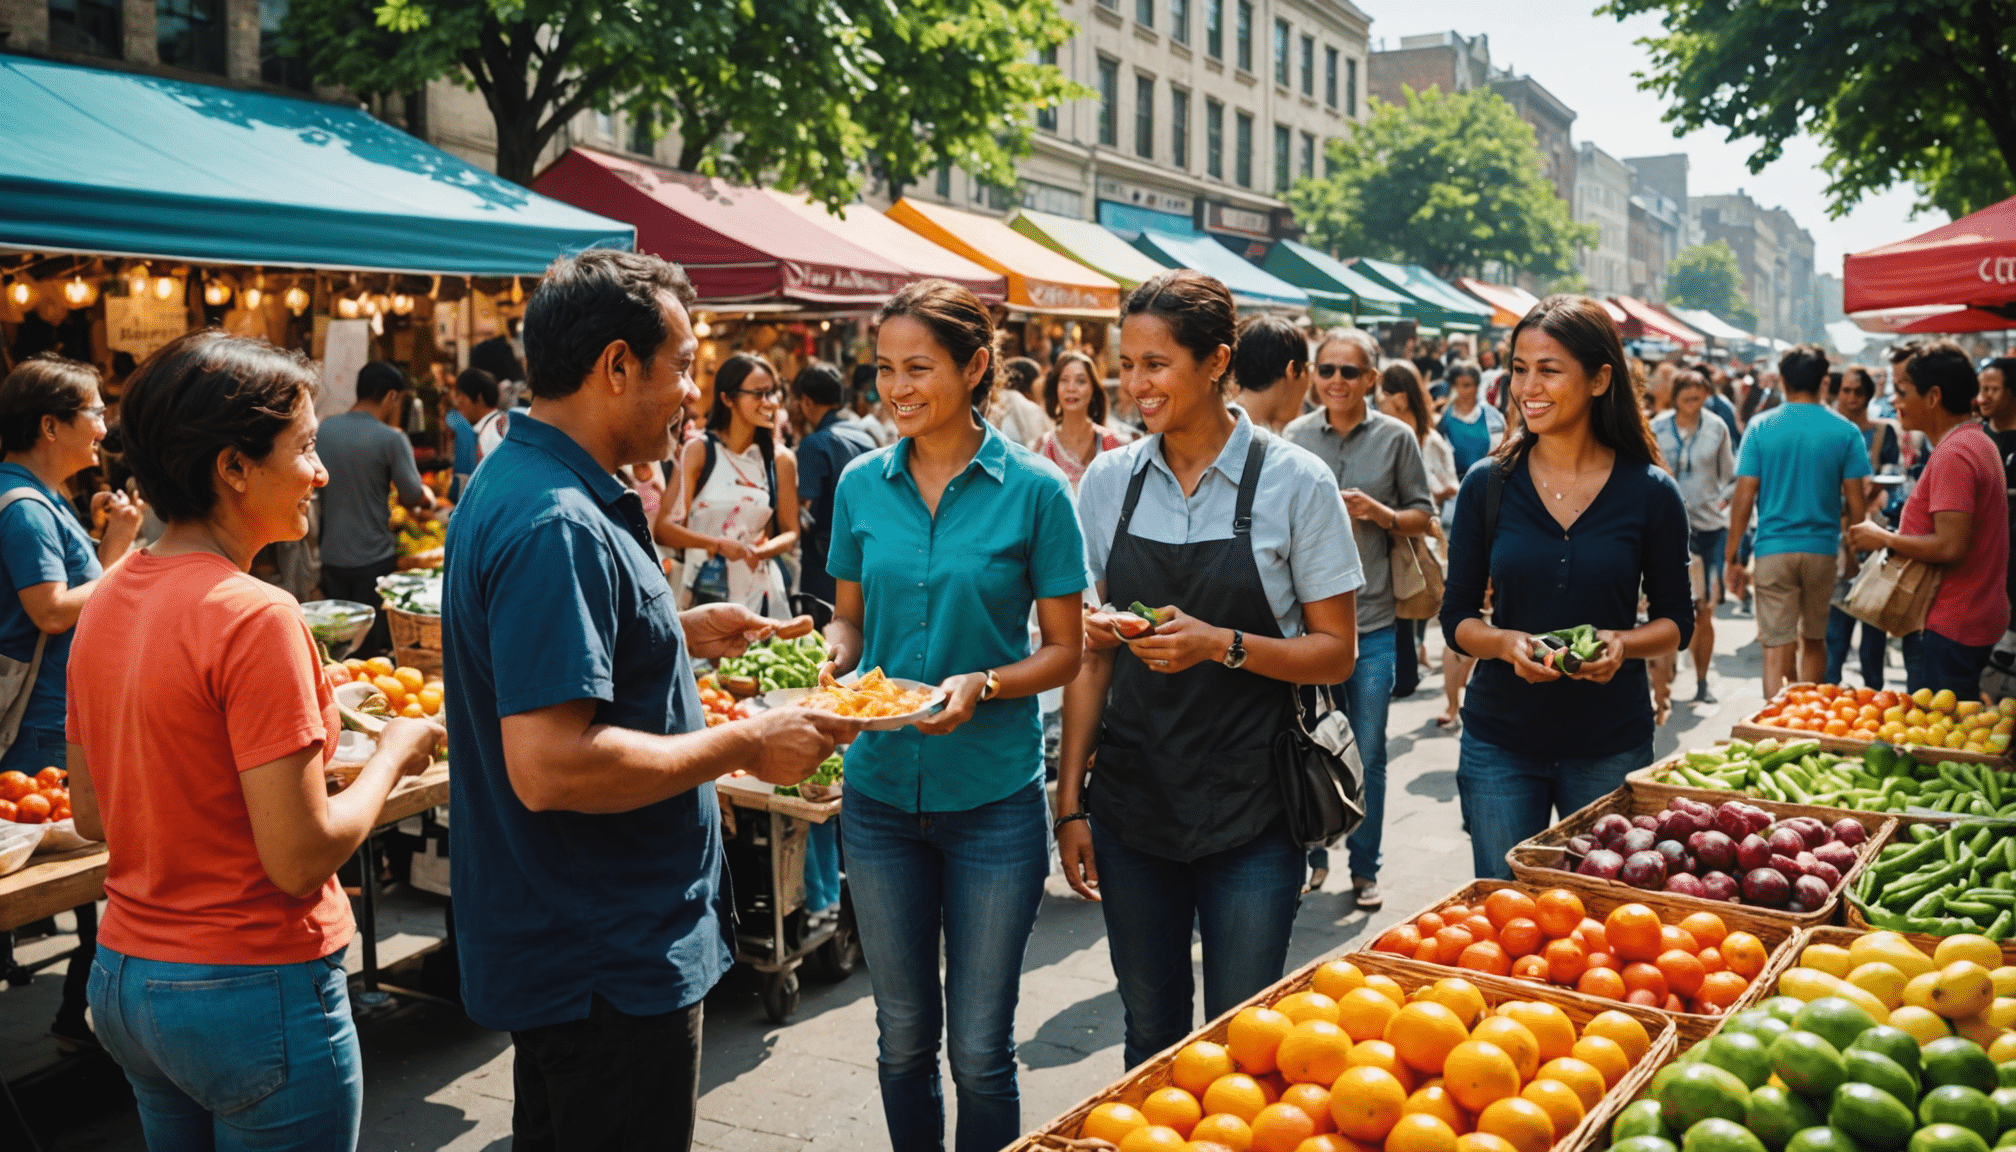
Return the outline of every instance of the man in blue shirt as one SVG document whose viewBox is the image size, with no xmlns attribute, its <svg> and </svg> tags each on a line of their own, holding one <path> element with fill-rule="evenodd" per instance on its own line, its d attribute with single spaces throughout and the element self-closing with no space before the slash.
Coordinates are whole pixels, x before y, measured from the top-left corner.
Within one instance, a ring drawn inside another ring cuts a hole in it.
<svg viewBox="0 0 2016 1152">
<path fill-rule="evenodd" d="M 514 1034 L 515 1148 L 687 1148 L 694 1128 L 702 999 L 731 963 L 715 778 L 740 767 L 778 786 L 803 781 L 859 724 L 809 709 L 773 709 L 752 720 L 705 728 L 690 660 L 735 654 L 776 627 L 739 604 L 715 604 L 676 614 L 637 495 L 613 479 L 617 468 L 670 457 L 680 410 L 696 396 L 689 374 L 697 346 L 686 311 L 694 292 L 679 268 L 648 255 L 595 248 L 553 264 L 528 306 L 524 330 L 533 403 L 470 484 L 449 532 L 442 640 L 454 747 L 452 865 L 464 1007 L 476 1023 Z"/>
<path fill-rule="evenodd" d="M 461 492 L 480 459 L 478 425 L 491 417 L 499 405 L 500 392 L 496 378 L 481 368 L 468 368 L 458 375 L 448 397 L 451 407 L 446 421 L 454 436 L 453 483 L 449 496 L 450 501 L 459 501 Z"/>
<path fill-rule="evenodd" d="M 854 458 L 879 446 L 872 434 L 858 423 L 846 419 L 844 385 L 836 366 L 816 359 L 799 371 L 792 384 L 793 399 L 803 428 L 808 430 L 796 452 L 800 503 L 801 547 L 800 591 L 832 605 L 838 586 L 825 567 L 832 534 L 833 502 L 840 475 Z M 830 612 L 814 616 L 823 625 Z"/>
<path fill-rule="evenodd" d="M 1732 592 L 1754 577 L 1739 564 L 1738 549 L 1754 508 L 1758 512 L 1754 576 L 1759 641 L 1764 650 L 1763 691 L 1769 700 L 1790 677 L 1817 682 L 1825 676 L 1828 609 L 1835 584 L 1844 505 L 1849 523 L 1860 522 L 1864 511 L 1863 477 L 1872 474 L 1868 453 L 1858 428 L 1821 403 L 1821 390 L 1829 368 L 1824 352 L 1803 345 L 1786 352 L 1778 364 L 1785 402 L 1751 419 L 1739 455 L 1726 556 Z"/>
</svg>

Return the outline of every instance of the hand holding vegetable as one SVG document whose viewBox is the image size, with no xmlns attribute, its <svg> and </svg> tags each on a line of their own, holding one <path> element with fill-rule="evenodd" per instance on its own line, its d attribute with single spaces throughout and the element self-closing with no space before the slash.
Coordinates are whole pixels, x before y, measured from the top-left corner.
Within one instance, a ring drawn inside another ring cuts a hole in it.
<svg viewBox="0 0 2016 1152">
<path fill-rule="evenodd" d="M 1186 670 L 1200 663 L 1221 659 L 1231 640 L 1230 630 L 1210 625 L 1172 606 L 1154 610 L 1165 615 L 1166 621 L 1155 626 L 1150 633 L 1130 642 L 1131 649 L 1152 671 L 1173 674 Z"/>
<path fill-rule="evenodd" d="M 1625 649 L 1621 636 L 1613 630 L 1594 631 L 1593 638 L 1596 646 L 1593 657 L 1583 657 L 1578 671 L 1571 673 L 1571 678 L 1606 684 L 1622 666 Z"/>
<path fill-rule="evenodd" d="M 1118 647 L 1125 641 L 1119 629 L 1124 622 L 1119 618 L 1126 615 L 1108 604 L 1096 609 L 1087 604 L 1084 609 L 1085 640 L 1087 649 L 1093 651 L 1109 651 Z"/>
<path fill-rule="evenodd" d="M 1497 656 L 1512 665 L 1514 671 L 1521 679 L 1537 684 L 1553 682 L 1562 678 L 1562 673 L 1550 665 L 1541 663 L 1534 658 L 1535 638 L 1525 633 L 1507 629 L 1500 631 L 1500 649 Z"/>
</svg>

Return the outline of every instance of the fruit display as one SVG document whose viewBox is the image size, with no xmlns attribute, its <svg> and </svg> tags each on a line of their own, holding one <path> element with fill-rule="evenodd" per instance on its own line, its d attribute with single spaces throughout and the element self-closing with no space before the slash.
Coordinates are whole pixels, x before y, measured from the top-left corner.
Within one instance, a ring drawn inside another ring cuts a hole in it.
<svg viewBox="0 0 2016 1152">
<path fill-rule="evenodd" d="M 355 659 L 324 665 L 324 671 L 333 687 L 353 683 L 368 683 L 386 698 L 386 717 L 435 718 L 442 713 L 445 691 L 442 679 L 437 675 L 429 675 L 416 668 L 395 666 L 389 658 L 375 657 L 367 660 Z"/>
<path fill-rule="evenodd" d="M 1854 910 L 1872 927 L 1944 937 L 1979 934 L 1997 942 L 2008 937 L 2016 926 L 2016 824 L 1962 822 L 1943 829 L 1923 823 L 1906 827 L 1898 842 L 1885 847 L 1847 896 Z"/>
<path fill-rule="evenodd" d="M 1677 1012 L 1719 1016 L 1741 1002 L 1767 967 L 1769 948 L 1753 933 L 1729 930 L 1722 918 L 1709 911 L 1663 915 L 1643 903 L 1620 903 L 1600 920 L 1587 914 L 1582 897 L 1560 888 L 1531 895 L 1515 887 L 1500 887 L 1475 906 L 1449 904 L 1386 931 L 1372 950 L 1485 973 L 1551 984 L 1594 996 Z"/>
<path fill-rule="evenodd" d="M 398 501 L 395 493 L 388 497 L 389 523 L 395 534 L 400 569 L 436 567 L 442 563 L 445 553 L 446 515 L 432 512 L 413 513 Z"/>
<path fill-rule="evenodd" d="M 58 822 L 72 818 L 70 793 L 67 787 L 67 771 L 54 767 L 45 767 L 32 776 L 19 771 L 0 772 L 0 820 L 20 824 L 40 824 Z"/>
<path fill-rule="evenodd" d="M 1921 689 L 1910 694 L 1834 685 L 1791 684 L 1746 723 L 1757 726 L 1823 734 L 1835 738 L 1943 748 L 1977 754 L 2001 755 L 2009 749 L 2012 733 L 2016 733 L 2016 698 L 2004 698 L 1991 708 L 1978 700 L 1961 700 L 1950 690 Z"/>
<path fill-rule="evenodd" d="M 752 706 L 745 701 L 739 702 L 733 694 L 725 690 L 713 674 L 698 678 L 698 686 L 707 728 L 735 720 L 746 719 L 753 714 Z"/>
<path fill-rule="evenodd" d="M 1737 741 L 1710 750 L 1690 752 L 1650 770 L 1651 781 L 1682 787 L 1738 792 L 1766 800 L 1882 812 L 1943 813 L 1984 816 L 2016 816 L 2016 781 L 1993 766 L 1946 760 L 1931 764 L 1902 753 L 1886 742 L 1874 743 L 1857 757 L 1819 751 L 1818 741 L 1779 742 L 1768 738 L 1753 745 Z"/>
<path fill-rule="evenodd" d="M 742 656 L 722 659 L 717 663 L 717 675 L 724 684 L 733 678 L 754 682 L 748 695 L 789 688 L 812 688 L 817 686 L 819 666 L 827 659 L 827 645 L 821 633 L 813 632 L 793 639 L 773 638 L 749 647 Z"/>
<path fill-rule="evenodd" d="M 2003 1026 L 2016 1017 L 2016 999 L 1997 998 L 1997 989 L 2016 992 L 2016 968 L 2000 968 L 2000 948 L 1980 937 L 1947 939 L 1929 956 L 1895 933 L 1856 934 L 1830 928 L 1813 933 L 1800 965 L 1781 976 L 1778 995 L 1730 1018 L 1715 1035 L 1696 1045 L 1653 1078 L 1647 1096 L 1623 1109 L 1613 1126 L 1611 1152 L 1984 1152 L 2016 1142 L 2016 1086 L 2016 1035 Z"/>
<path fill-rule="evenodd" d="M 1623 1009 L 1573 1015 L 1554 1003 L 1503 998 L 1494 1007 L 1481 986 L 1459 976 L 1421 983 L 1410 991 L 1398 980 L 1338 958 L 1315 968 L 1308 988 L 1237 1012 L 1219 1037 L 1188 1042 L 1151 1080 L 1092 1106 L 1068 1136 L 1107 1142 L 1124 1152 L 1222 1148 L 1248 1152 L 1545 1152 L 1574 1133 L 1633 1070 L 1659 1058 L 1666 1035 Z"/>
<path fill-rule="evenodd" d="M 1599 816 L 1587 831 L 1568 839 L 1565 858 L 1576 874 L 1623 883 L 1634 888 L 1809 914 L 1827 907 L 1842 884 L 1860 866 L 1869 831 L 1861 821 L 1847 816 L 1831 825 L 1813 816 L 1792 816 L 1781 820 L 1757 806 L 1733 799 L 1718 806 L 1676 795 L 1659 814 L 1628 816 L 1615 812 Z"/>
<path fill-rule="evenodd" d="M 1582 664 L 1595 660 L 1604 651 L 1604 645 L 1596 636 L 1594 626 L 1580 625 L 1573 628 L 1554 631 L 1532 637 L 1532 660 L 1566 675 L 1572 675 L 1579 671 Z"/>
</svg>

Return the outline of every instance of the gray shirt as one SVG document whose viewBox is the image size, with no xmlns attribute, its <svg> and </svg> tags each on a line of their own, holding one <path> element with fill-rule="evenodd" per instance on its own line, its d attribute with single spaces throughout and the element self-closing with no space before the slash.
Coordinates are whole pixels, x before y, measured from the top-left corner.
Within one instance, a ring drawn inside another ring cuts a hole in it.
<svg viewBox="0 0 2016 1152">
<path fill-rule="evenodd" d="M 326 566 L 357 569 L 395 557 L 398 543 L 390 526 L 387 499 L 395 484 L 401 501 L 417 501 L 423 489 L 409 439 L 367 412 L 351 411 L 322 421 L 317 434 L 317 452 L 329 474 L 329 482 L 322 492 L 322 563 Z"/>
<path fill-rule="evenodd" d="M 1290 421 L 1283 433 L 1293 443 L 1310 451 L 1329 468 L 1339 489 L 1357 489 L 1395 511 L 1419 510 L 1433 515 L 1433 501 L 1422 453 L 1413 432 L 1406 424 L 1369 406 L 1365 418 L 1348 436 L 1340 437 L 1330 424 L 1327 410 L 1319 409 Z M 1357 625 L 1361 634 L 1392 625 L 1396 619 L 1390 568 L 1390 536 L 1386 530 L 1368 521 L 1352 519 L 1355 544 L 1364 572 L 1364 585 L 1357 597 Z"/>
<path fill-rule="evenodd" d="M 1696 417 L 1696 428 L 1690 433 L 1680 429 L 1673 409 L 1654 416 L 1650 424 L 1666 466 L 1675 478 L 1688 511 L 1691 529 L 1710 532 L 1730 526 L 1726 504 L 1734 488 L 1736 465 L 1731 434 L 1725 424 L 1704 406 Z"/>
<path fill-rule="evenodd" d="M 1320 460 L 1270 434 L 1254 501 L 1251 541 L 1262 584 L 1284 638 L 1303 633 L 1302 605 L 1358 590 L 1363 580 L 1341 498 Z M 1188 498 L 1163 457 L 1159 433 L 1096 455 L 1080 480 L 1078 506 L 1090 574 L 1095 583 L 1105 583 L 1108 558 L 1128 486 L 1136 471 L 1150 469 L 1128 530 L 1141 539 L 1177 544 L 1229 538 L 1253 426 L 1243 408 L 1232 407 L 1236 428 Z"/>
</svg>

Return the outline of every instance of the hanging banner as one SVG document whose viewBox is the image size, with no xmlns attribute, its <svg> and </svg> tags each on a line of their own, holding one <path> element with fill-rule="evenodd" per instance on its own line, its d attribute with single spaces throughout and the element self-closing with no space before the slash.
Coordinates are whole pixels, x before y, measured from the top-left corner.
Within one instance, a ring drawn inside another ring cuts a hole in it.
<svg viewBox="0 0 2016 1152">
<path fill-rule="evenodd" d="M 348 411 L 355 403 L 357 374 L 370 357 L 371 322 L 367 320 L 331 319 L 327 324 L 322 361 L 322 385 L 317 401 L 317 418 L 322 419 Z"/>
<path fill-rule="evenodd" d="M 129 352 L 138 362 L 185 332 L 188 327 L 188 311 L 181 298 L 165 301 L 148 293 L 134 296 L 105 296 L 107 343 L 112 350 Z"/>
</svg>

